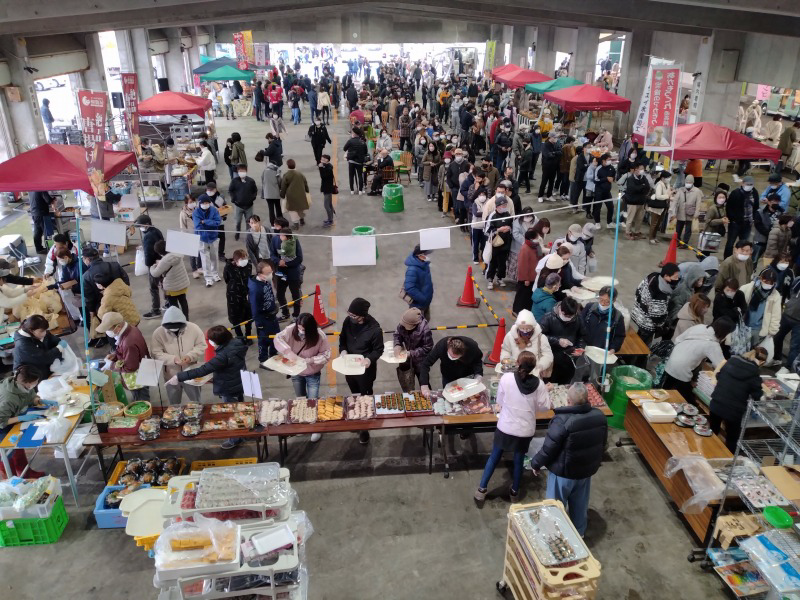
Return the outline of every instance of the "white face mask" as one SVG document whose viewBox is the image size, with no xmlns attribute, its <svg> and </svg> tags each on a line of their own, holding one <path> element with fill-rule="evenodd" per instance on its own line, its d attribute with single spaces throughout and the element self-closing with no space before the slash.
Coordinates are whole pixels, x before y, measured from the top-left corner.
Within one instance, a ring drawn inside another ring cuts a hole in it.
<svg viewBox="0 0 800 600">
<path fill-rule="evenodd" d="M 725 290 L 724 292 L 725 296 L 732 299 L 735 295 L 736 293 L 735 291 Z"/>
<path fill-rule="evenodd" d="M 783 271 L 787 269 L 789 265 L 787 264 L 789 263 L 778 263 L 777 266 L 778 270 Z"/>
<path fill-rule="evenodd" d="M 460 358 L 459 357 L 455 357 L 452 355 L 451 354 L 449 350 L 447 352 L 447 356 L 449 360 L 454 361 L 456 361 Z"/>
<path fill-rule="evenodd" d="M 57 261 L 60 266 L 66 266 L 68 263 L 68 261 L 64 259 L 58 259 L 58 261 Z"/>
<path fill-rule="evenodd" d="M 145 227 L 140 227 L 138 228 L 141 233 L 142 233 L 146 232 L 147 228 Z"/>
<path fill-rule="evenodd" d="M 532 217 L 523 217 L 523 222 L 528 223 L 532 223 L 534 220 L 534 218 Z"/>
<path fill-rule="evenodd" d="M 762 289 L 767 290 L 771 290 L 774 286 L 774 284 L 761 282 L 761 285 Z"/>
<path fill-rule="evenodd" d="M 754 186 L 752 185 L 744 185 L 743 187 L 744 191 L 749 192 L 753 190 Z"/>
<path fill-rule="evenodd" d="M 461 163 L 463 160 L 463 156 L 459 155 L 455 157 L 455 158 L 456 163 Z"/>
<path fill-rule="evenodd" d="M 218 345 L 214 342 L 210 340 L 208 342 L 211 347 L 215 349 L 218 348 Z"/>
<path fill-rule="evenodd" d="M 725 204 L 725 198 L 720 198 L 716 199 L 716 204 L 721 206 Z"/>
<path fill-rule="evenodd" d="M 247 173 L 243 171 L 239 171 L 238 174 L 241 179 L 244 179 L 247 175 Z"/>
<path fill-rule="evenodd" d="M 694 184 L 692 183 L 686 183 L 685 185 L 686 189 L 690 189 L 694 187 Z"/>
<path fill-rule="evenodd" d="M 192 209 L 196 208 L 197 204 L 196 202 L 191 202 L 187 204 L 188 209 L 189 208 Z"/>
<path fill-rule="evenodd" d="M 451 160 L 450 158 L 446 158 L 445 160 L 444 158 L 444 163 L 446 164 L 450 164 Z"/>
<path fill-rule="evenodd" d="M 739 261 L 746 261 L 750 256 L 746 254 L 736 253 L 736 256 Z"/>
<path fill-rule="evenodd" d="M 203 210 L 209 210 L 211 206 L 211 204 L 209 203 L 204 203 L 200 205 L 200 208 Z"/>
<path fill-rule="evenodd" d="M 242 267 L 248 266 L 247 265 L 249 261 L 248 260 L 248 259 L 241 259 L 237 261 L 237 266 Z"/>
</svg>

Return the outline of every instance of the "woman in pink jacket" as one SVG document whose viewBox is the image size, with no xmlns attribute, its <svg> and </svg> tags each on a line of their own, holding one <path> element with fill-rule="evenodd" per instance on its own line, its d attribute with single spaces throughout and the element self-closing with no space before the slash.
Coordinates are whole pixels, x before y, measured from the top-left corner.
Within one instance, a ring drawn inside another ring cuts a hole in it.
<svg viewBox="0 0 800 600">
<path fill-rule="evenodd" d="M 319 327 L 312 314 L 302 312 L 298 317 L 296 323 L 288 326 L 275 337 L 274 344 L 276 351 L 285 358 L 295 361 L 298 357 L 306 360 L 307 368 L 299 374 L 291 377 L 295 393 L 299 397 L 305 396 L 309 399 L 316 399 L 319 395 L 321 372 L 331 357 L 331 351 L 326 335 Z M 315 442 L 320 439 L 321 434 L 312 434 L 311 440 Z"/>
<path fill-rule="evenodd" d="M 533 374 L 537 361 L 533 353 L 524 350 L 518 355 L 516 371 L 505 374 L 501 377 L 497 394 L 497 404 L 500 410 L 491 454 L 486 464 L 482 478 L 474 498 L 480 508 L 486 497 L 488 483 L 504 452 L 513 452 L 514 456 L 513 478 L 510 493 L 511 502 L 517 502 L 523 469 L 524 456 L 535 433 L 537 412 L 549 410 L 553 407 L 546 385 Z"/>
</svg>

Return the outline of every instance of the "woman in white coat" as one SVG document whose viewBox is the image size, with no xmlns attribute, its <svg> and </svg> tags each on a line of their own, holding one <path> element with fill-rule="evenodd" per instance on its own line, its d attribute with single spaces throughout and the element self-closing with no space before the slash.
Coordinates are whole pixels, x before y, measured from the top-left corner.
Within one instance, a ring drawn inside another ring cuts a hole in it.
<svg viewBox="0 0 800 600">
<path fill-rule="evenodd" d="M 519 312 L 515 323 L 503 339 L 500 358 L 516 360 L 523 351 L 528 351 L 534 354 L 537 363 L 532 373 L 538 377 L 547 377 L 551 374 L 553 362 L 553 354 L 547 337 L 543 334 L 540 326 L 535 320 L 531 311 L 524 309 Z"/>
<path fill-rule="evenodd" d="M 747 306 L 746 323 L 751 328 L 752 342 L 751 347 L 763 345 L 762 341 L 769 336 L 775 336 L 780 328 L 781 314 L 781 296 L 775 286 L 777 278 L 774 269 L 768 268 L 763 270 L 755 281 L 741 286 L 740 290 L 744 295 Z"/>
<path fill-rule="evenodd" d="M 207 142 L 203 141 L 198 148 L 200 155 L 196 161 L 197 168 L 204 173 L 204 179 L 206 183 L 216 181 L 216 170 L 217 162 Z"/>
</svg>

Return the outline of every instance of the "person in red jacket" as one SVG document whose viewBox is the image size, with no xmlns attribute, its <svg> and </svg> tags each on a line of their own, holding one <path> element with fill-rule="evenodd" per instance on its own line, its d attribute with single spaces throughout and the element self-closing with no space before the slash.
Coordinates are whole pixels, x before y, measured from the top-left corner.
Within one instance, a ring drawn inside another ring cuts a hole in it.
<svg viewBox="0 0 800 600">
<path fill-rule="evenodd" d="M 125 322 L 123 316 L 116 312 L 107 312 L 95 330 L 100 334 L 104 333 L 115 339 L 117 344 L 115 352 L 106 356 L 106 360 L 111 361 L 113 370 L 121 373 L 126 386 L 132 393 L 134 401 L 150 401 L 149 387 L 135 387 L 135 375 L 143 358 L 150 358 L 149 350 L 141 331 L 136 327 Z M 130 374 L 134 377 L 125 377 Z"/>
<path fill-rule="evenodd" d="M 532 310 L 533 300 L 532 301 L 533 286 L 537 278 L 536 270 L 539 260 L 546 256 L 537 228 L 532 228 L 525 232 L 525 241 L 519 252 L 517 261 L 517 289 L 513 303 L 512 312 L 515 317 L 522 310 Z"/>
</svg>

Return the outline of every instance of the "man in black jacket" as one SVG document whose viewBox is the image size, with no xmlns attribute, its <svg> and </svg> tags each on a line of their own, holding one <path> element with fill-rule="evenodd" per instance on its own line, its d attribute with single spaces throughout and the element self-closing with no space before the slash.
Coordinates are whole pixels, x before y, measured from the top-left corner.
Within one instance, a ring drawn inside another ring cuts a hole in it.
<svg viewBox="0 0 800 600">
<path fill-rule="evenodd" d="M 383 353 L 384 344 L 382 331 L 380 325 L 368 312 L 371 305 L 367 300 L 357 297 L 351 303 L 347 312 L 347 317 L 343 320 L 339 342 L 339 355 L 358 354 L 363 356 L 365 371 L 362 375 L 346 375 L 345 379 L 352 393 L 358 395 L 372 395 L 374 382 L 377 374 L 377 361 Z M 370 434 L 366 431 L 362 431 L 359 437 L 362 444 L 368 443 Z"/>
<path fill-rule="evenodd" d="M 91 246 L 87 246 L 81 251 L 84 264 L 83 275 L 83 288 L 86 311 L 90 316 L 90 323 L 99 308 L 102 297 L 94 282 L 94 276 L 99 273 L 103 273 L 108 277 L 110 282 L 116 279 L 121 279 L 130 286 L 130 278 L 117 261 L 107 262 L 101 258 L 97 249 Z M 104 347 L 108 342 L 107 336 L 101 335 L 90 341 L 90 347 Z"/>
<path fill-rule="evenodd" d="M 457 224 L 467 222 L 467 218 L 464 201 L 459 199 L 459 194 L 460 184 L 459 179 L 461 174 L 469 172 L 469 163 L 465 160 L 463 151 L 459 148 L 456 148 L 453 153 L 455 159 L 447 165 L 445 173 L 445 181 L 450 193 L 450 203 L 453 208 L 454 217 Z"/>
<path fill-rule="evenodd" d="M 315 159 L 316 164 L 320 163 L 323 151 L 326 143 L 332 143 L 327 128 L 322 122 L 319 116 L 316 116 L 314 120 L 314 124 L 310 127 L 307 134 L 311 144 Z"/>
<path fill-rule="evenodd" d="M 258 192 L 255 180 L 247 175 L 247 165 L 240 164 L 237 168 L 238 177 L 233 178 L 229 186 L 229 192 L 232 204 L 234 205 L 234 217 L 236 232 L 234 238 L 237 242 L 240 236 L 241 224 L 243 218 L 246 224 L 254 213 L 253 206 Z"/>
<path fill-rule="evenodd" d="M 283 162 L 283 158 L 282 143 L 280 139 L 272 133 L 269 133 L 265 136 L 268 143 L 268 145 L 263 154 L 264 158 L 278 167 L 282 166 Z"/>
<path fill-rule="evenodd" d="M 555 414 L 548 428 L 545 441 L 541 449 L 530 461 L 535 476 L 543 466 L 548 469 L 546 497 L 562 502 L 579 534 L 583 536 L 586 532 L 591 477 L 599 470 L 607 439 L 607 421 L 601 411 L 589 405 L 587 389 L 583 384 L 577 383 L 571 386 L 568 392 L 568 406 L 553 409 Z"/>
<path fill-rule="evenodd" d="M 539 190 L 538 197 L 538 202 L 549 201 L 556 201 L 552 198 L 553 188 L 559 168 L 561 152 L 557 144 L 557 134 L 551 132 L 547 140 L 542 146 L 541 158 L 542 170 L 542 179 Z"/>
<path fill-rule="evenodd" d="M 759 201 L 759 195 L 752 183 L 751 177 L 748 182 L 742 181 L 739 187 L 731 192 L 725 205 L 727 218 L 729 219 L 724 259 L 732 254 L 735 243 L 739 240 L 749 240 L 754 220 L 754 214 L 758 211 Z M 751 188 L 746 191 L 745 186 Z"/>
<path fill-rule="evenodd" d="M 472 338 L 461 336 L 453 336 L 444 338 L 437 342 L 421 364 L 418 376 L 421 386 L 421 391 L 425 397 L 430 397 L 430 369 L 439 359 L 443 387 L 449 383 L 460 378 L 468 378 L 480 380 L 483 375 L 482 353 L 477 343 Z"/>
<path fill-rule="evenodd" d="M 585 345 L 605 348 L 608 323 L 609 309 L 612 313 L 611 318 L 611 334 L 608 349 L 609 355 L 618 352 L 624 342 L 626 334 L 623 315 L 615 308 L 611 307 L 610 299 L 611 291 L 610 286 L 605 286 L 598 292 L 598 302 L 589 304 L 583 309 L 580 318 Z"/>
<path fill-rule="evenodd" d="M 145 264 L 148 270 L 154 265 L 159 258 L 154 249 L 156 242 L 164 239 L 162 232 L 157 228 L 152 225 L 151 217 L 147 215 L 140 215 L 134 223 L 138 227 L 142 237 L 142 246 L 144 250 L 144 256 Z M 154 277 L 148 273 L 151 298 L 151 311 L 141 315 L 145 319 L 161 318 L 161 302 L 159 289 L 161 281 L 161 277 Z"/>
<path fill-rule="evenodd" d="M 363 172 L 364 164 L 367 160 L 368 152 L 366 144 L 361 137 L 361 131 L 359 127 L 354 127 L 351 133 L 351 138 L 344 144 L 342 149 L 345 153 L 348 164 L 349 180 L 351 195 L 355 193 L 356 186 L 359 194 L 363 194 L 364 183 L 363 178 Z"/>
<path fill-rule="evenodd" d="M 547 336 L 553 353 L 554 361 L 550 382 L 561 384 L 566 384 L 570 383 L 575 373 L 575 367 L 571 357 L 576 348 L 581 348 L 585 346 L 581 319 L 578 314 L 579 305 L 574 298 L 567 296 L 540 319 L 541 332 Z"/>
<path fill-rule="evenodd" d="M 638 238 L 642 235 L 638 231 L 646 211 L 646 203 L 650 193 L 650 185 L 647 179 L 644 175 L 644 167 L 641 165 L 636 165 L 633 172 L 627 176 L 624 197 L 627 207 L 626 230 L 626 239 L 633 240 Z"/>
<path fill-rule="evenodd" d="M 43 236 L 47 236 L 48 225 L 52 232 L 53 226 L 50 214 L 50 209 L 55 200 L 47 191 L 36 191 L 29 193 L 30 205 L 30 213 L 34 224 L 33 233 L 33 239 L 37 254 L 46 254 L 47 250 L 43 242 Z"/>
</svg>

